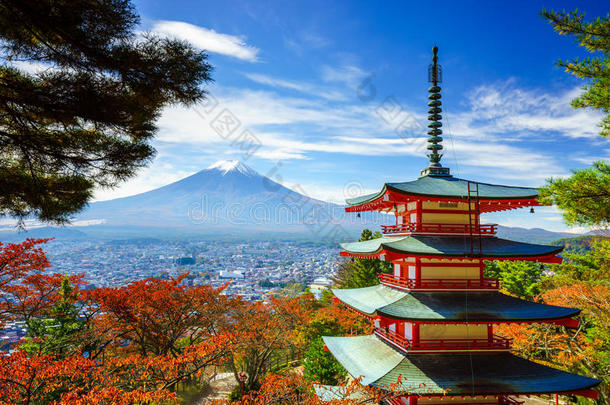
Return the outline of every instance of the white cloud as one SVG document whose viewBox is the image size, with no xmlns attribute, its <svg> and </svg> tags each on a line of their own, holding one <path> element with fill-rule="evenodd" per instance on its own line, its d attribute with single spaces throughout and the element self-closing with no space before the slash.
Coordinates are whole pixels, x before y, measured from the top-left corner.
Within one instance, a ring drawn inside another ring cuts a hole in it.
<svg viewBox="0 0 610 405">
<path fill-rule="evenodd" d="M 325 101 L 286 96 L 275 92 L 225 88 L 218 91 L 213 97 L 218 103 L 211 113 L 205 114 L 205 107 L 196 107 L 200 114 L 192 110 L 172 106 L 164 112 L 159 122 L 161 130 L 159 136 L 160 141 L 195 145 L 219 150 L 234 156 L 240 153 L 233 141 L 242 130 L 249 129 L 262 144 L 255 154 L 259 158 L 271 160 L 310 159 L 311 153 L 343 154 L 366 156 L 404 156 L 425 157 L 427 142 L 422 130 L 402 139 L 395 131 L 392 124 L 385 121 L 378 115 L 374 105 L 362 105 L 355 103 L 339 105 Z M 484 168 L 488 177 L 518 180 L 524 185 L 537 184 L 549 177 L 568 174 L 554 158 L 543 151 L 529 149 L 526 144 L 521 145 L 501 137 L 489 137 L 482 142 L 474 128 L 467 127 L 464 134 L 446 140 L 444 162 L 453 167 L 456 174 L 477 173 Z M 223 138 L 213 130 L 210 124 L 221 111 L 229 111 L 240 123 L 233 136 Z M 425 124 L 424 117 L 411 112 L 405 107 L 405 114 Z M 285 86 L 299 88 L 298 84 L 284 82 Z M 472 113 L 468 110 L 458 117 Z M 254 76 L 262 81 L 268 78 Z M 454 155 L 458 158 L 454 165 Z"/>
<path fill-rule="evenodd" d="M 370 103 L 361 103 L 355 95 L 339 103 L 318 93 L 318 84 L 284 79 L 261 74 L 247 73 L 249 79 L 269 87 L 263 91 L 244 88 L 215 87 L 209 103 L 190 109 L 173 106 L 165 109 L 158 123 L 160 128 L 157 139 L 164 144 L 173 145 L 176 149 L 201 152 L 198 156 L 207 163 L 222 158 L 240 159 L 242 152 L 234 140 L 243 130 L 250 130 L 262 144 L 254 154 L 254 158 L 276 162 L 282 160 L 311 160 L 314 166 L 321 153 L 329 163 L 341 155 L 364 156 L 413 157 L 425 164 L 426 145 L 424 130 L 426 124 L 425 107 L 414 109 L 405 104 L 401 106 L 403 115 L 419 125 L 408 138 L 401 138 L 395 130 L 396 125 L 383 119 L 379 114 L 380 97 Z M 481 86 L 469 96 L 463 110 L 445 116 L 444 164 L 451 167 L 454 175 L 467 178 L 508 179 L 514 185 L 537 186 L 550 176 L 562 176 L 569 173 L 561 156 L 546 148 L 532 147 L 531 138 L 572 138 L 578 125 L 587 126 L 590 122 L 589 112 L 574 111 L 560 103 L 567 103 L 573 92 L 564 92 L 556 95 L 519 89 L 510 81 L 506 85 Z M 176 175 L 176 169 L 157 167 L 120 189 L 116 195 L 126 195 L 154 188 L 190 174 L 187 169 Z M 360 68 L 325 68 L 323 75 L 331 90 L 337 82 L 341 86 L 361 80 L 364 73 Z M 231 113 L 239 123 L 231 136 L 219 136 L 210 124 L 222 111 Z M 314 186 L 310 181 L 307 186 L 313 196 L 324 200 L 343 201 L 341 185 Z M 547 221 L 559 225 L 561 221 Z M 197 171 L 195 163 L 190 168 Z"/>
<path fill-rule="evenodd" d="M 337 67 L 335 66 L 324 65 L 322 68 L 322 80 L 329 82 L 337 82 L 344 83 L 352 88 L 359 86 L 363 79 L 369 75 L 369 74 L 358 67 L 353 65 L 345 65 Z"/>
<path fill-rule="evenodd" d="M 0 221 L 0 231 L 17 231 L 20 224 L 17 219 L 7 218 L 2 218 Z M 72 221 L 68 224 L 62 225 L 62 227 L 73 227 L 86 226 L 99 225 L 104 223 L 107 221 L 104 219 L 94 219 L 90 220 L 80 220 Z M 25 228 L 27 230 L 51 226 L 56 226 L 56 225 L 47 223 L 34 219 L 27 219 L 22 221 L 22 224 Z"/>
<path fill-rule="evenodd" d="M 570 100 L 582 91 L 578 88 L 563 91 L 557 94 L 553 94 L 537 89 L 522 89 L 517 87 L 514 80 L 509 80 L 503 83 L 490 85 L 482 85 L 476 88 L 467 96 L 465 106 L 467 110 L 457 114 L 449 114 L 452 133 L 457 136 L 464 136 L 484 138 L 494 137 L 498 139 L 510 132 L 512 141 L 526 136 L 530 139 L 547 139 L 559 135 L 571 138 L 598 138 L 599 129 L 598 124 L 603 116 L 600 112 L 588 109 L 573 109 L 570 104 Z"/>
<path fill-rule="evenodd" d="M 340 101 L 344 101 L 348 99 L 342 91 L 338 90 L 329 89 L 328 86 L 323 87 L 315 86 L 305 82 L 293 81 L 270 77 L 270 76 L 254 73 L 246 73 L 245 76 L 254 82 L 276 88 L 283 88 L 322 98 L 329 100 Z"/>
<path fill-rule="evenodd" d="M 259 49 L 246 43 L 243 37 L 219 33 L 212 29 L 208 29 L 184 22 L 174 21 L 157 21 L 152 28 L 152 32 L 162 35 L 188 41 L 197 47 L 205 50 L 209 52 L 217 53 L 252 62 L 258 61 Z"/>
<path fill-rule="evenodd" d="M 193 172 L 179 169 L 168 163 L 162 157 L 156 159 L 151 165 L 141 170 L 137 176 L 123 183 L 119 187 L 111 189 L 97 189 L 95 193 L 93 201 L 103 201 L 112 199 L 125 197 L 145 192 L 164 186 L 193 174 Z"/>
<path fill-rule="evenodd" d="M 47 71 L 56 69 L 57 68 L 51 65 L 39 62 L 27 61 L 7 61 L 8 65 L 20 70 L 26 73 L 34 75 Z"/>
</svg>

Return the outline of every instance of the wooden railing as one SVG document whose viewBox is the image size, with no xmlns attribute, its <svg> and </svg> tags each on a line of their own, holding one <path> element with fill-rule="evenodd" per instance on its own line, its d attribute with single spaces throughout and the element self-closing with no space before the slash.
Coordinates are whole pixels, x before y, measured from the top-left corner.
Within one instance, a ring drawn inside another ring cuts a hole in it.
<svg viewBox="0 0 610 405">
<path fill-rule="evenodd" d="M 498 402 L 479 402 L 475 401 L 471 402 L 458 402 L 462 405 L 498 405 L 496 404 L 503 405 L 523 405 L 525 401 L 519 401 L 513 398 L 505 396 L 501 396 L 498 400 Z M 408 402 L 406 402 L 407 395 L 402 395 L 392 398 L 386 398 L 384 401 L 390 405 L 403 405 Z M 405 398 L 405 402 L 402 401 L 401 398 Z"/>
<path fill-rule="evenodd" d="M 479 279 L 413 279 L 396 277 L 392 274 L 380 273 L 379 278 L 380 283 L 393 287 L 408 290 L 418 289 L 423 290 L 446 289 L 499 289 L 499 280 L 487 278 Z"/>
<path fill-rule="evenodd" d="M 511 345 L 511 339 L 504 338 L 493 334 L 492 339 L 421 339 L 415 342 L 404 337 L 388 329 L 376 328 L 374 334 L 387 341 L 406 351 L 414 351 L 421 350 L 432 351 L 455 350 L 509 350 Z"/>
<path fill-rule="evenodd" d="M 407 224 L 387 225 L 381 225 L 382 233 L 387 235 L 392 234 L 424 233 L 445 234 L 470 234 L 472 229 L 472 234 L 487 236 L 491 236 L 496 234 L 497 224 L 483 224 L 470 226 L 469 224 L 438 224 L 428 223 L 419 225 L 415 223 L 405 223 Z"/>
<path fill-rule="evenodd" d="M 471 402 L 459 402 L 460 405 L 519 405 L 523 405 L 525 401 L 518 401 L 512 398 L 508 399 L 501 398 L 496 402 L 479 402 L 475 401 Z M 408 395 L 402 395 L 392 398 L 387 398 L 384 400 L 387 404 L 392 405 L 403 405 L 407 403 L 406 400 L 408 397 Z M 404 398 L 404 403 L 402 398 Z"/>
</svg>

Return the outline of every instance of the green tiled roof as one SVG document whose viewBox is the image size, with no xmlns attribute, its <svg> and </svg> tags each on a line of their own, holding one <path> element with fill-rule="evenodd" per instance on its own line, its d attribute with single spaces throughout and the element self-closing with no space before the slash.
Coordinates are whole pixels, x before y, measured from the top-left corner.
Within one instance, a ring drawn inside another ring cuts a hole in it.
<svg viewBox="0 0 610 405">
<path fill-rule="evenodd" d="M 400 253 L 426 255 L 453 256 L 470 256 L 470 241 L 469 236 L 435 236 L 413 235 L 411 236 L 385 237 L 359 242 L 342 243 L 341 247 L 347 252 L 355 254 L 374 254 L 379 252 L 383 249 Z M 478 241 L 474 245 L 474 255 L 482 255 L 486 257 L 510 257 L 533 256 L 544 256 L 559 253 L 562 249 L 561 247 L 524 243 L 493 237 L 481 237 L 481 243 L 482 251 L 478 252 L 479 246 Z"/>
<path fill-rule="evenodd" d="M 363 377 L 361 381 L 362 385 L 369 385 L 382 378 L 390 371 L 400 364 L 404 357 L 400 352 L 383 343 L 373 335 L 368 336 L 344 337 L 323 337 L 324 343 L 333 355 L 354 378 Z"/>
<path fill-rule="evenodd" d="M 409 293 L 388 287 L 380 284 L 375 286 L 353 289 L 332 289 L 333 293 L 338 299 L 361 312 L 372 315 L 376 310 L 399 300 Z"/>
<path fill-rule="evenodd" d="M 332 289 L 335 296 L 345 304 L 361 312 L 371 315 L 382 315 L 397 319 L 419 321 L 464 321 L 481 322 L 554 320 L 572 317 L 580 313 L 579 309 L 568 308 L 531 302 L 496 292 L 405 292 L 382 285 L 377 285 L 371 287 L 352 289 Z"/>
<path fill-rule="evenodd" d="M 353 377 L 363 377 L 363 384 L 386 388 L 398 381 L 401 375 L 401 383 L 397 385 L 396 390 L 404 393 L 425 394 L 468 395 L 504 395 L 567 392 L 590 388 L 598 385 L 600 381 L 565 372 L 538 364 L 507 353 L 425 354 L 402 354 L 373 335 L 353 337 L 324 337 L 325 344 L 335 357 Z"/>
<path fill-rule="evenodd" d="M 450 198 L 466 198 L 468 194 L 468 180 L 461 179 L 448 176 L 444 177 L 424 176 L 413 181 L 396 183 L 386 183 L 380 192 L 346 200 L 347 204 L 351 206 L 358 205 L 372 201 L 384 194 L 386 190 L 391 190 L 408 195 L 421 196 L 430 196 Z M 524 187 L 517 187 L 474 182 L 470 182 L 478 184 L 479 192 L 479 198 L 484 199 L 523 199 L 536 198 L 538 193 L 536 188 Z"/>
</svg>

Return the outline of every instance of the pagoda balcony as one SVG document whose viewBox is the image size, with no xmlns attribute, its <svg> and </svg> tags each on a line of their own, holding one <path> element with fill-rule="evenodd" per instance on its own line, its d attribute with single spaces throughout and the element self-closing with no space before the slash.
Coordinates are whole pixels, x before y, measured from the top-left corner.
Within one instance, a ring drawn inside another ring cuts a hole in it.
<svg viewBox="0 0 610 405">
<path fill-rule="evenodd" d="M 390 225 L 382 225 L 381 227 L 383 235 L 404 235 L 416 233 L 429 234 L 435 234 L 470 235 L 491 236 L 495 235 L 497 230 L 497 224 L 482 224 L 478 225 L 460 224 L 443 224 L 427 223 L 425 224 L 409 223 L 404 224 Z"/>
<path fill-rule="evenodd" d="M 495 404 L 502 405 L 523 405 L 526 401 L 520 401 L 514 398 L 506 396 L 500 396 L 497 403 L 495 402 L 460 402 L 460 405 L 497 405 Z M 399 397 L 384 399 L 390 405 L 404 405 L 407 401 L 408 396 L 399 396 Z"/>
<path fill-rule="evenodd" d="M 416 279 L 397 277 L 392 274 L 380 273 L 379 278 L 380 283 L 392 287 L 408 291 L 415 290 L 441 290 L 445 289 L 450 290 L 498 290 L 500 284 L 498 279 L 485 278 L 481 279 Z"/>
<path fill-rule="evenodd" d="M 414 341 L 406 338 L 388 329 L 376 328 L 374 332 L 380 338 L 402 350 L 410 352 L 415 351 L 424 351 L 428 352 L 443 351 L 465 351 L 480 350 L 501 351 L 510 350 L 512 339 L 505 338 L 495 335 L 490 339 L 419 339 L 419 341 Z"/>
</svg>

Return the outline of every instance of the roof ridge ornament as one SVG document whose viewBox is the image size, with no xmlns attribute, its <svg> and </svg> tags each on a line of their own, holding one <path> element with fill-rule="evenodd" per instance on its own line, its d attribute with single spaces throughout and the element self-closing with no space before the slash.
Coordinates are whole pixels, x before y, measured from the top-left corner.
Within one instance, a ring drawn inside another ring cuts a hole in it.
<svg viewBox="0 0 610 405">
<path fill-rule="evenodd" d="M 427 155 L 430 161 L 429 167 L 421 171 L 422 176 L 430 175 L 435 176 L 450 176 L 449 168 L 443 168 L 440 162 L 443 155 L 438 153 L 443 147 L 441 143 L 443 139 L 440 135 L 442 134 L 441 126 L 442 128 L 441 88 L 437 84 L 442 82 L 442 68 L 438 61 L 438 48 L 435 44 L 433 48 L 433 64 L 429 65 L 428 72 L 428 81 L 432 83 L 432 87 L 428 88 L 429 94 L 428 99 L 429 113 L 428 118 L 429 122 L 428 127 L 428 137 L 427 141 L 429 144 L 426 148 L 432 152 Z"/>
</svg>

